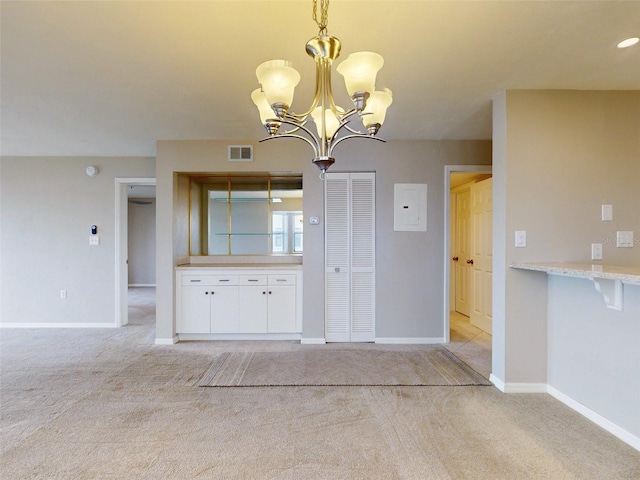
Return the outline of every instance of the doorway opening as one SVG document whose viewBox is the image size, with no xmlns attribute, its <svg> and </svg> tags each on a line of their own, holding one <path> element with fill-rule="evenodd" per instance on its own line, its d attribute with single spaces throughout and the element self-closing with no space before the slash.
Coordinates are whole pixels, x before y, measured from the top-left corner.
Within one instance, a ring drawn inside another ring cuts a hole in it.
<svg viewBox="0 0 640 480">
<path fill-rule="evenodd" d="M 115 271 L 115 282 L 116 326 L 120 327 L 129 324 L 129 286 L 131 282 L 130 273 L 130 254 L 136 256 L 136 260 L 140 260 L 135 267 L 138 272 L 138 278 L 143 278 L 142 282 L 133 280 L 133 285 L 139 288 L 153 288 L 153 297 L 155 305 L 155 191 L 156 178 L 115 178 L 115 236 L 116 240 Z M 135 228 L 130 228 L 130 208 L 135 221 Z M 151 241 L 153 242 L 152 254 L 145 245 L 149 246 Z M 148 304 L 150 289 L 146 294 Z M 144 207 L 139 213 L 137 207 Z"/>
<path fill-rule="evenodd" d="M 491 372 L 491 351 L 492 347 L 491 326 L 491 286 L 492 256 L 491 252 L 492 194 L 491 166 L 462 166 L 445 166 L 445 241 L 444 330 L 447 347 L 468 364 L 488 378 Z"/>
</svg>

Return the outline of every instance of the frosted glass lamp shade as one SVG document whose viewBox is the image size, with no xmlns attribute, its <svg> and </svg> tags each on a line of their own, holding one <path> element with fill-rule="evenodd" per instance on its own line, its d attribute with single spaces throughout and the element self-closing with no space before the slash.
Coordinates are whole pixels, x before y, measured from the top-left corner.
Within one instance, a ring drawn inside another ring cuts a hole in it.
<svg viewBox="0 0 640 480">
<path fill-rule="evenodd" d="M 260 119 L 262 124 L 266 124 L 269 119 L 275 119 L 276 115 L 274 114 L 273 110 L 267 101 L 264 92 L 259 88 L 252 92 L 251 96 L 252 100 L 258 109 L 260 115 Z"/>
<path fill-rule="evenodd" d="M 272 60 L 263 63 L 257 67 L 256 74 L 258 81 L 262 86 L 262 89 L 265 94 L 267 103 L 272 106 L 275 104 L 280 103 L 290 106 L 293 100 L 294 90 L 300 80 L 300 74 L 293 68 L 289 62 L 282 60 Z"/>
<path fill-rule="evenodd" d="M 331 109 L 326 109 L 325 112 L 326 134 L 327 138 L 331 138 L 337 130 L 340 124 L 338 119 Z M 322 118 L 322 107 L 318 106 L 313 110 L 311 114 L 317 129 L 319 138 L 322 136 L 322 128 L 321 124 Z M 343 112 L 342 108 L 338 107 L 339 112 Z"/>
<path fill-rule="evenodd" d="M 368 99 L 366 107 L 363 112 L 362 119 L 365 127 L 376 124 L 382 125 L 385 119 L 387 108 L 392 104 L 392 92 L 388 89 L 385 89 L 373 92 Z"/>
<path fill-rule="evenodd" d="M 350 55 L 342 62 L 338 65 L 337 70 L 344 77 L 347 90 L 350 96 L 357 92 L 366 92 L 370 93 L 374 91 L 377 72 L 381 69 L 384 63 L 383 57 L 376 53 L 372 52 L 358 52 Z"/>
</svg>

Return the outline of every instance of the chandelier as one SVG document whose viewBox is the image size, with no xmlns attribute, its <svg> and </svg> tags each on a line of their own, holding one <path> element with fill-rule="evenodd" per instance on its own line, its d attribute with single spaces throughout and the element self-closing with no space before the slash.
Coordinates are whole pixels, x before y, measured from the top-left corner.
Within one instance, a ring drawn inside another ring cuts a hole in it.
<svg viewBox="0 0 640 480">
<path fill-rule="evenodd" d="M 353 102 L 354 107 L 347 111 L 335 104 L 331 82 L 332 63 L 340 55 L 341 43 L 337 38 L 327 34 L 329 0 L 320 0 L 320 17 L 318 21 L 317 0 L 313 0 L 313 18 L 319 29 L 318 35 L 307 42 L 306 53 L 314 58 L 316 66 L 316 84 L 314 97 L 308 110 L 300 115 L 289 110 L 293 100 L 294 90 L 300 79 L 300 75 L 286 60 L 270 60 L 256 67 L 256 75 L 262 87 L 253 91 L 251 97 L 258 109 L 261 121 L 269 135 L 260 142 L 276 138 L 296 138 L 307 142 L 314 151 L 313 163 L 324 173 L 335 161 L 333 151 L 338 144 L 350 138 L 368 138 L 384 142 L 384 140 L 376 136 L 385 118 L 386 111 L 392 102 L 392 93 L 389 89 L 375 90 L 376 75 L 385 62 L 381 56 L 372 52 L 361 52 L 353 53 L 337 66 L 337 70 L 344 78 L 347 91 Z M 349 122 L 358 117 L 366 131 L 351 126 Z M 316 133 L 307 125 L 309 114 L 316 125 Z M 287 125 L 291 129 L 280 131 L 282 124 Z"/>
</svg>

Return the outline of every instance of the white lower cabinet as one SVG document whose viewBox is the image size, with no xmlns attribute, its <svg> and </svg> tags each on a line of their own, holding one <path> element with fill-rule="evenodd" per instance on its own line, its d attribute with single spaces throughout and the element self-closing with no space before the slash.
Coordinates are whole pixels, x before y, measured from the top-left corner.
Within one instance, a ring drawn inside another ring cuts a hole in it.
<svg viewBox="0 0 640 480">
<path fill-rule="evenodd" d="M 238 331 L 238 310 L 239 286 L 219 286 L 212 290 L 210 301 L 211 308 L 210 313 L 210 333 L 232 333 Z"/>
<path fill-rule="evenodd" d="M 176 330 L 178 334 L 264 334 L 267 339 L 269 334 L 292 334 L 301 332 L 301 270 L 261 270 L 256 273 L 243 271 L 242 269 L 211 273 L 211 269 L 178 268 L 176 281 L 177 289 L 177 312 Z"/>
<path fill-rule="evenodd" d="M 268 326 L 267 275 L 260 275 L 246 276 L 242 275 L 240 279 L 242 285 L 239 296 L 239 333 L 267 333 Z"/>
<path fill-rule="evenodd" d="M 270 281 L 269 289 L 267 298 L 268 304 L 268 333 L 285 333 L 295 330 L 296 320 L 296 286 L 291 284 L 285 285 L 275 283 Z"/>
</svg>

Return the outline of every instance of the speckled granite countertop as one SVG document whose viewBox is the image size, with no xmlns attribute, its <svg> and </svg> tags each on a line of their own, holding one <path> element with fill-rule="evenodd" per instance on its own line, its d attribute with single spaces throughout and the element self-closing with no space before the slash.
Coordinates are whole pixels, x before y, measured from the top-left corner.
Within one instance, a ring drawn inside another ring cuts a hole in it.
<svg viewBox="0 0 640 480">
<path fill-rule="evenodd" d="M 571 276 L 592 279 L 596 278 L 616 280 L 620 280 L 625 283 L 640 284 L 640 267 L 619 266 L 581 263 L 549 262 L 537 262 L 517 263 L 510 263 L 511 268 L 545 272 L 549 274 L 553 274 Z"/>
<path fill-rule="evenodd" d="M 177 269 L 236 269 L 240 268 L 245 269 L 286 269 L 293 270 L 302 269 L 302 265 L 289 263 L 256 263 L 252 264 L 248 263 L 222 263 L 218 264 L 196 263 L 189 263 L 185 264 L 182 264 L 175 267 Z"/>
</svg>

